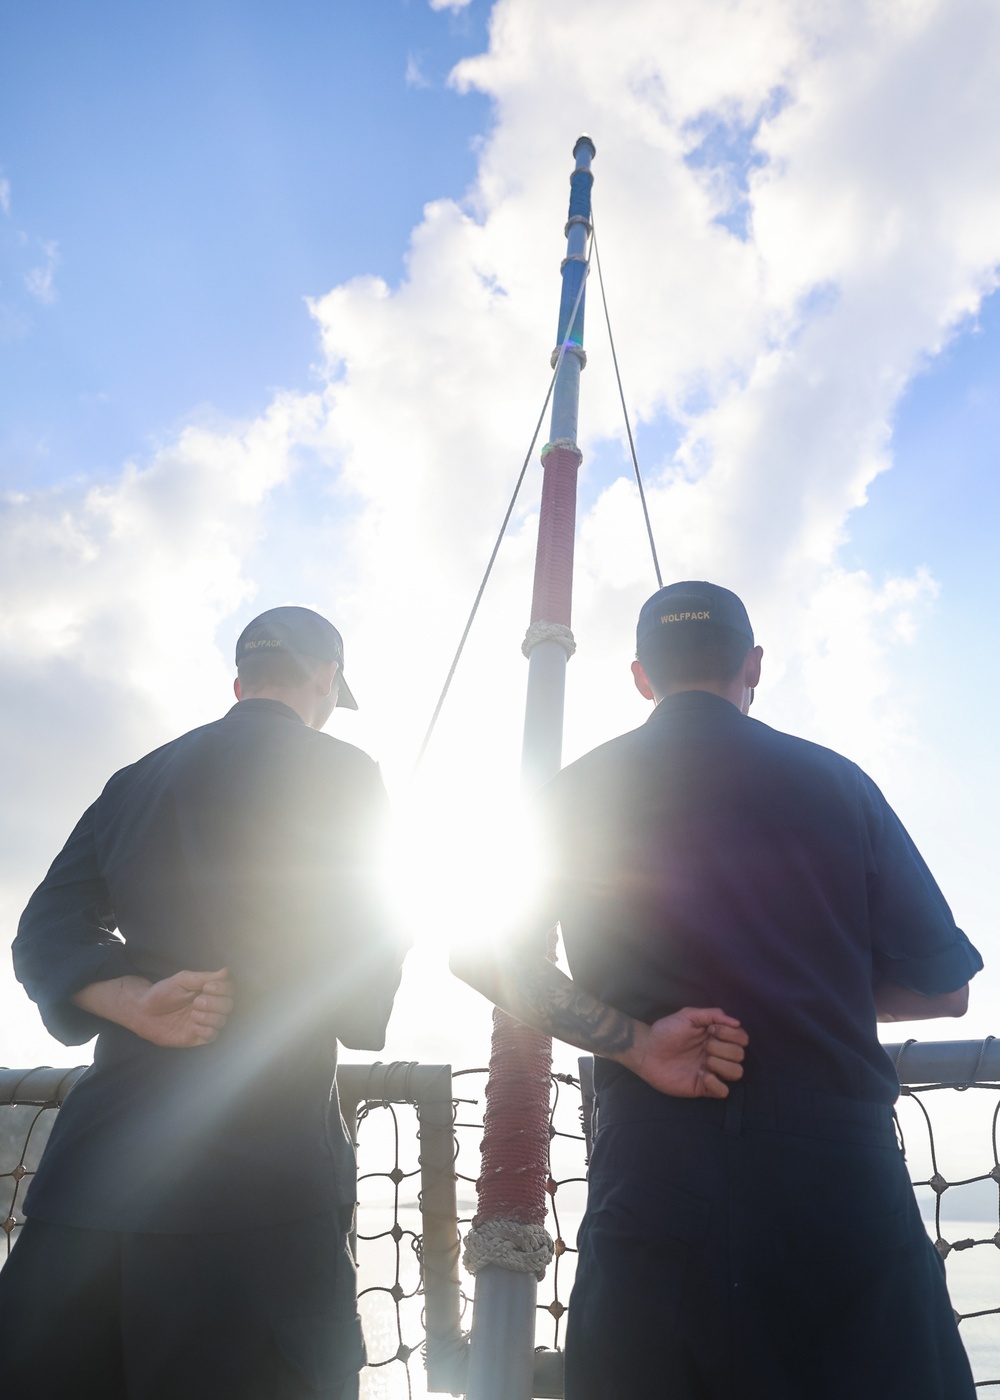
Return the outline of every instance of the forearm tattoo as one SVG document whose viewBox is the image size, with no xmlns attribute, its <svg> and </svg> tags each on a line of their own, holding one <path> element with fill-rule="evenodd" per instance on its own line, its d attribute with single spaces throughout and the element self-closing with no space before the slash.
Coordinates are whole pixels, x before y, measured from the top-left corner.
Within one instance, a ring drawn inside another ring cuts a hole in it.
<svg viewBox="0 0 1000 1400">
<path fill-rule="evenodd" d="M 538 964 L 529 967 L 522 965 L 506 981 L 505 1009 L 527 1024 L 591 1053 L 606 1056 L 623 1052 L 633 1045 L 636 1024 L 631 1017 L 599 1001 L 579 989 L 551 963 L 539 958 Z"/>
</svg>

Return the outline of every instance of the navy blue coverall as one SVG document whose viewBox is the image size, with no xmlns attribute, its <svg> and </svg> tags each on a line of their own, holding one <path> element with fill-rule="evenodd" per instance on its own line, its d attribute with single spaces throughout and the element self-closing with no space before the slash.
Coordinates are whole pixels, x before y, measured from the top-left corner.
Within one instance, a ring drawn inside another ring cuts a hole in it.
<svg viewBox="0 0 1000 1400">
<path fill-rule="evenodd" d="M 898 1077 L 877 1038 L 873 982 L 877 978 L 930 995 L 958 990 L 982 965 L 907 834 L 872 781 L 846 758 L 745 717 L 729 700 L 689 690 L 663 699 L 644 726 L 604 745 L 563 770 L 542 794 L 551 859 L 545 918 L 559 921 L 574 982 L 591 994 L 647 1023 L 686 1006 L 718 1006 L 740 1019 L 749 1036 L 744 1079 L 725 1101 L 668 1099 L 613 1062 L 597 1059 L 597 1132 L 567 1340 L 566 1400 L 620 1400 L 626 1396 L 705 1400 L 973 1400 L 972 1379 L 946 1294 L 941 1263 L 925 1233 L 892 1128 Z"/>
<path fill-rule="evenodd" d="M 352 1049 L 381 1049 L 406 947 L 380 902 L 377 871 L 387 801 L 376 764 L 358 749 L 308 727 L 278 700 L 248 699 L 217 721 L 182 736 L 115 775 L 79 823 L 25 910 L 14 946 L 15 969 L 53 1035 L 68 1045 L 98 1037 L 94 1061 L 62 1107 L 24 1204 L 27 1222 L 0 1277 L 6 1394 L 12 1400 L 48 1400 L 56 1394 L 105 1400 L 203 1400 L 350 1395 L 365 1357 L 345 1236 L 356 1195 L 354 1153 L 341 1120 L 335 1085 L 338 1038 Z M 185 969 L 210 970 L 226 966 L 235 984 L 235 1009 L 216 1042 L 194 1049 L 162 1049 L 73 1005 L 71 995 L 90 983 L 134 973 L 155 981 Z"/>
</svg>

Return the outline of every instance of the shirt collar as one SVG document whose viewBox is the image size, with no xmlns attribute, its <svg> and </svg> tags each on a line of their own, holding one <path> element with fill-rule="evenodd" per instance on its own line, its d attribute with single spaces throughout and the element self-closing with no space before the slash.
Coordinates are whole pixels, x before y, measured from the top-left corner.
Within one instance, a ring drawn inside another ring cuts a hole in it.
<svg viewBox="0 0 1000 1400">
<path fill-rule="evenodd" d="M 666 697 L 659 702 L 647 719 L 646 723 L 659 722 L 660 720 L 690 714 L 713 714 L 721 718 L 744 719 L 740 710 L 730 701 L 709 691 L 695 690 L 683 690 Z"/>
<path fill-rule="evenodd" d="M 244 717 L 262 713 L 270 713 L 293 720 L 301 724 L 305 723 L 295 710 L 283 702 L 266 698 L 248 698 L 236 703 L 227 713 L 226 718 L 240 715 Z"/>
</svg>

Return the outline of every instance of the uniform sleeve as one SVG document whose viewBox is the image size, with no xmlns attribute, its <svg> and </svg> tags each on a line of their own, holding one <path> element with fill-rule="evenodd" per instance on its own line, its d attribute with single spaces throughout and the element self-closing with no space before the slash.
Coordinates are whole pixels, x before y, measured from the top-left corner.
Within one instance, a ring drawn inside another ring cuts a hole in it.
<svg viewBox="0 0 1000 1400">
<path fill-rule="evenodd" d="M 332 881 L 328 896 L 336 924 L 332 995 L 328 1013 L 337 1038 L 350 1049 L 376 1051 L 384 1047 L 387 1026 L 401 977 L 402 963 L 411 943 L 390 908 L 386 890 L 386 847 L 388 831 L 388 800 L 377 765 L 367 758 L 345 789 L 341 788 L 331 822 L 339 832 L 328 873 Z"/>
<path fill-rule="evenodd" d="M 891 983 L 929 996 L 961 989 L 983 965 L 982 958 L 961 929 L 957 927 L 948 904 L 906 830 L 875 785 L 867 780 L 863 800 L 870 843 L 869 882 L 869 911 L 875 973 Z"/>
<path fill-rule="evenodd" d="M 121 939 L 115 932 L 116 925 L 108 891 L 97 864 L 94 829 L 94 806 L 86 811 L 23 912 L 13 946 L 14 970 L 32 1000 L 38 1004 L 44 1025 L 55 1038 L 67 1045 L 84 1044 L 100 1032 L 105 1023 L 99 1018 L 73 1005 L 69 998 L 88 984 L 134 973 Z"/>
</svg>

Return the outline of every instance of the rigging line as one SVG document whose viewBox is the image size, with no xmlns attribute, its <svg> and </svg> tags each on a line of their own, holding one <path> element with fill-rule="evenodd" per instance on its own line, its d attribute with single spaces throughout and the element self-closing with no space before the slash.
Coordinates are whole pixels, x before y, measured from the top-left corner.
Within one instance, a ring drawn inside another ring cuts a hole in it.
<svg viewBox="0 0 1000 1400">
<path fill-rule="evenodd" d="M 662 588 L 663 582 L 635 446 L 624 393 L 611 326 L 604 286 L 594 221 L 592 211 L 591 216 L 593 249 L 596 261 L 599 283 L 613 361 L 633 465 L 649 542 L 658 587 Z"/>
<path fill-rule="evenodd" d="M 568 346 L 589 276 L 591 255 L 594 246 L 592 234 L 584 271 L 572 310 L 539 416 L 507 509 L 455 654 L 416 758 L 410 780 L 414 780 L 421 764 L 452 682 L 490 577 L 532 457 Z"/>
</svg>

